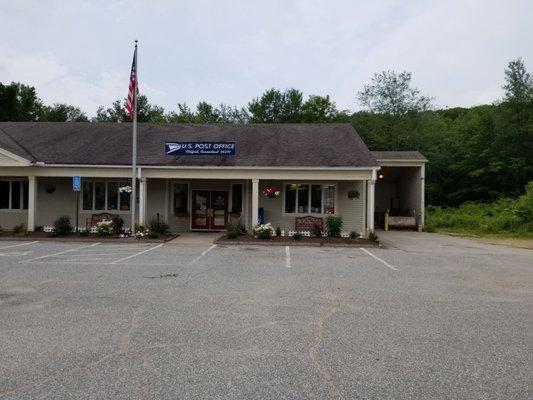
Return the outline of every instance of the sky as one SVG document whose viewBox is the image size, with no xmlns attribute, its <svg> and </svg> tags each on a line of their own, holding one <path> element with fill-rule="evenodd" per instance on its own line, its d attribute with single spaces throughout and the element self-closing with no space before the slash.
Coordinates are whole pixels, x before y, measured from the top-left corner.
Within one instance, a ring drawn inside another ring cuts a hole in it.
<svg viewBox="0 0 533 400">
<path fill-rule="evenodd" d="M 435 107 L 469 106 L 490 103 L 503 96 L 504 70 L 509 61 L 521 56 L 529 70 L 533 71 L 533 0 L 394 1 L 318 0 L 216 0 L 210 1 L 150 0 L 0 0 L 0 83 L 16 81 L 35 86 L 44 103 L 68 103 L 79 107 L 91 117 L 100 105 L 110 105 L 115 99 L 126 97 L 135 38 L 139 40 L 139 89 L 154 103 L 171 110 L 183 102 L 193 106 L 200 100 L 242 107 L 269 88 L 283 89 L 293 87 L 303 91 L 306 98 L 309 94 L 330 95 L 340 109 L 361 110 L 356 95 L 375 73 L 385 70 L 413 72 L 413 85 L 432 98 Z"/>
</svg>

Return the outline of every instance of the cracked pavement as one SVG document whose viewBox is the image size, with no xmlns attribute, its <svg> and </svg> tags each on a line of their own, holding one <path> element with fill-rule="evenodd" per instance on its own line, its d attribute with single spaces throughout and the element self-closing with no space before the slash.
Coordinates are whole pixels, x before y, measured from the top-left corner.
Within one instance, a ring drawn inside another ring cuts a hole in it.
<svg viewBox="0 0 533 400">
<path fill-rule="evenodd" d="M 461 238 L 411 232 L 390 232 L 383 235 L 388 249 L 369 249 L 377 259 L 355 248 L 322 248 L 290 247 L 291 268 L 287 268 L 284 247 L 248 246 L 217 246 L 206 252 L 208 246 L 166 245 L 117 264 L 112 261 L 147 250 L 146 245 L 98 245 L 80 250 L 82 243 L 40 242 L 7 249 L 16 242 L 1 242 L 0 270 L 0 399 L 227 399 L 447 399 L 451 398 L 520 399 L 531 397 L 533 274 L 533 251 L 485 244 Z M 397 270 L 388 269 L 379 259 L 393 265 Z"/>
</svg>

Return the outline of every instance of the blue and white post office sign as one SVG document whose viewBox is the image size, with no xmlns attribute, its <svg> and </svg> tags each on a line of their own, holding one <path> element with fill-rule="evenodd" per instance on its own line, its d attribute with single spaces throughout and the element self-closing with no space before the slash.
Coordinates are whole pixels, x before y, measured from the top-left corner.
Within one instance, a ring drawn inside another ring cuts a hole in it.
<svg viewBox="0 0 533 400">
<path fill-rule="evenodd" d="M 221 142 L 173 142 L 167 141 L 165 144 L 165 154 L 168 155 L 235 155 L 236 146 L 235 142 L 229 142 L 225 141 Z"/>
</svg>

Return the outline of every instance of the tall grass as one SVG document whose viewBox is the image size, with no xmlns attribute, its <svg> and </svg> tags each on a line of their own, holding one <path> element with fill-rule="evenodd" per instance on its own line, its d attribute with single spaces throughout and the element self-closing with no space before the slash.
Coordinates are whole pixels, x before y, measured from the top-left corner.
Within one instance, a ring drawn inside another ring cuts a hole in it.
<svg viewBox="0 0 533 400">
<path fill-rule="evenodd" d="M 426 213 L 426 224 L 429 231 L 437 230 L 479 235 L 494 234 L 508 236 L 533 237 L 533 181 L 526 184 L 526 193 L 516 199 L 501 199 L 491 203 L 477 203 L 467 202 L 456 208 L 446 208 L 428 205 Z"/>
</svg>

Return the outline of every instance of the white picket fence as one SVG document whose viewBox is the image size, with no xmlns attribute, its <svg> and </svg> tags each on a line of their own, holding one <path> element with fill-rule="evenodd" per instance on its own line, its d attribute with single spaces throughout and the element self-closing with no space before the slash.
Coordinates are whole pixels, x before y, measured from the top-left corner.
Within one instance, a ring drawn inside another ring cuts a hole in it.
<svg viewBox="0 0 533 400">
<path fill-rule="evenodd" d="M 313 236 L 311 232 L 312 231 L 307 230 L 301 231 L 290 230 L 286 232 L 283 230 L 281 231 L 281 236 L 284 237 L 286 236 L 291 237 L 296 233 L 298 233 L 302 236 L 306 237 L 310 237 Z M 350 232 L 342 231 L 341 232 L 341 237 L 346 238 L 350 237 Z M 360 237 L 363 235 L 359 232 L 357 232 L 358 237 Z M 326 232 L 322 232 L 322 237 L 326 236 Z"/>
<path fill-rule="evenodd" d="M 45 226 L 43 226 L 43 231 L 49 233 L 53 232 L 54 228 L 53 226 L 47 225 Z M 78 226 L 78 232 L 84 232 L 86 231 L 86 227 L 84 226 Z M 92 226 L 90 230 L 90 233 L 95 233 L 97 232 L 96 227 L 97 226 Z M 73 232 L 75 230 L 73 226 L 72 228 Z"/>
</svg>

